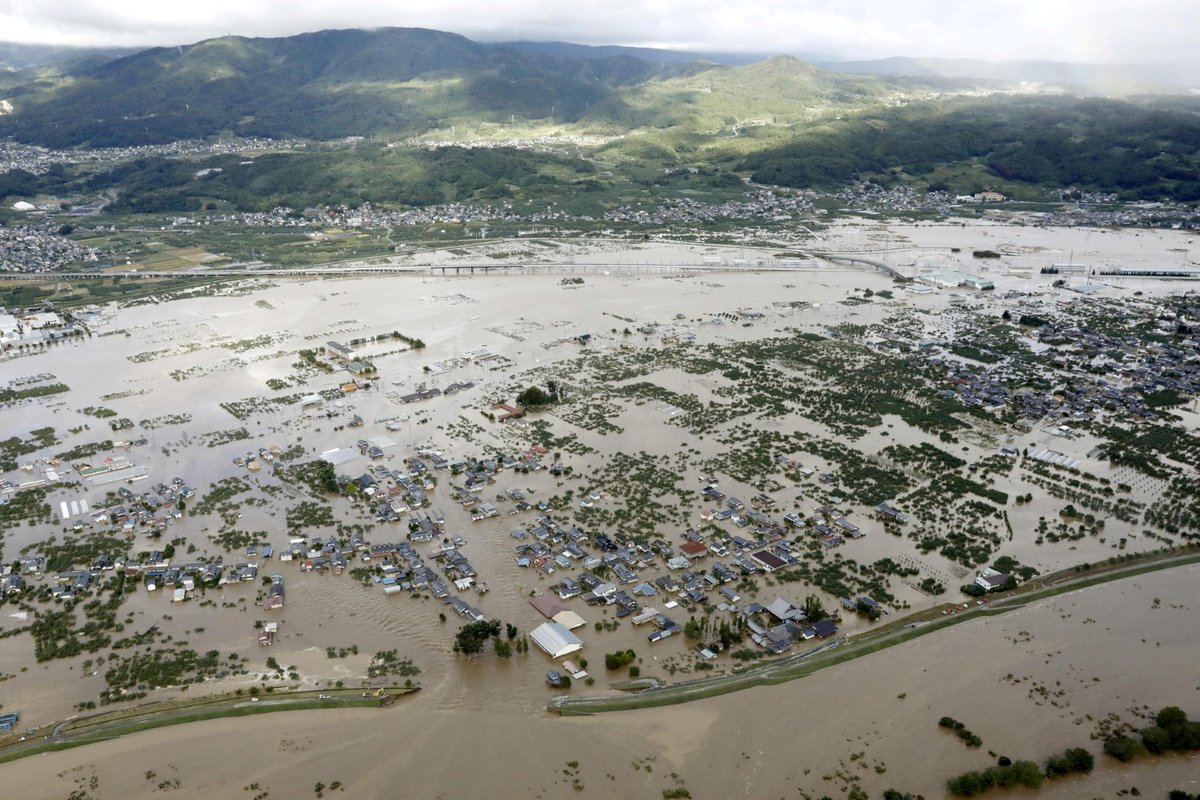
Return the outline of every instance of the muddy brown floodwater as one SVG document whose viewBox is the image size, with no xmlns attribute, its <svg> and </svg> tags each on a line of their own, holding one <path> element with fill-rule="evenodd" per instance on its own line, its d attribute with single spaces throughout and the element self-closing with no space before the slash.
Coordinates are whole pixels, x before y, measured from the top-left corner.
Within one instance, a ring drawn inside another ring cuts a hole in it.
<svg viewBox="0 0 1200 800">
<path fill-rule="evenodd" d="M 257 685 L 268 655 L 298 671 L 305 686 L 361 681 L 374 652 L 393 649 L 419 666 L 422 691 L 387 711 L 300 712 L 182 726 L 0 766 L 5 796 L 61 797 L 97 778 L 92 797 L 142 796 L 175 779 L 179 796 L 254 797 L 253 782 L 277 797 L 305 797 L 317 782 L 340 781 L 352 797 L 617 796 L 657 798 L 681 781 L 695 797 L 841 797 L 855 784 L 876 798 L 887 786 L 936 798 L 950 774 L 988 765 L 987 751 L 1037 760 L 1071 745 L 1100 749 L 1089 736 L 1104 715 L 1175 703 L 1198 714 L 1193 567 L 1076 592 L 1000 618 L 976 621 L 791 683 L 670 708 L 570 719 L 546 716 L 548 659 L 537 649 L 511 659 L 454 657 L 449 646 L 461 620 L 435 600 L 385 595 L 348 577 L 301 573 L 296 563 L 262 562 L 261 573 L 281 572 L 287 580 L 287 608 L 271 616 L 257 606 L 258 584 L 219 586 L 183 604 L 141 589 L 125 606 L 134 632 L 155 624 L 179 646 L 246 656 L 252 673 L 188 688 L 193 693 Z M 15 436 L 51 424 L 63 443 L 20 459 L 24 463 L 99 439 L 144 436 L 147 444 L 100 454 L 126 456 L 146 470 L 135 492 L 179 474 L 203 496 L 212 484 L 236 474 L 253 487 L 236 526 L 279 548 L 287 542 L 286 510 L 301 500 L 266 469 L 254 474 L 233 466 L 233 458 L 261 447 L 303 447 L 303 460 L 380 435 L 395 440 L 382 463 L 394 466 L 421 447 L 460 457 L 528 446 L 531 429 L 491 424 L 480 412 L 530 383 L 533 373 L 579 355 L 573 336 L 592 333 L 591 349 L 620 354 L 622 346 L 657 347 L 663 333 L 694 337 L 698 345 L 757 339 L 795 329 L 822 332 L 839 323 L 871 324 L 904 307 L 935 330 L 949 295 L 897 293 L 889 304 L 841 305 L 852 290 L 894 288 L 885 275 L 835 267 L 794 272 L 733 274 L 581 273 L 583 286 L 564 286 L 559 274 L 298 281 L 247 286 L 244 292 L 119 309 L 86 340 L 0 363 L 0 384 L 47 371 L 71 387 L 70 392 L 0 409 L 0 431 Z M 977 271 L 968 254 L 983 245 L 1006 252 L 1005 266 L 1106 257 L 1116 264 L 1170 258 L 1183 239 L 1173 234 L 943 226 L 861 225 L 833 228 L 824 250 L 882 250 L 911 269 L 930 263 Z M 562 577 L 515 567 L 510 530 L 531 520 L 529 514 L 476 521 L 448 498 L 449 474 L 440 473 L 434 502 L 490 592 L 463 596 L 483 612 L 527 631 L 544 621 L 527 600 Z M 103 665 L 84 666 L 86 656 L 37 664 L 28 633 L 0 640 L 0 701 L 30 727 L 66 717 L 104 688 Z M 580 473 L 618 451 L 668 459 L 686 447 L 714 456 L 719 444 L 670 424 L 669 410 L 652 403 L 617 406 L 622 432 L 605 435 L 550 417 L 554 434 L 572 433 L 596 454 L 561 456 Z M 377 385 L 303 412 L 298 404 L 263 407 L 238 420 L 221 403 L 335 390 L 346 376 L 298 371 L 296 351 L 396 331 L 425 340 L 423 351 L 385 340 L 361 347 L 379 371 Z M 682 635 L 649 646 L 643 628 L 594 629 L 614 612 L 573 601 L 595 684 L 574 691 L 608 691 L 603 653 L 633 647 L 643 674 L 671 678 L 669 666 L 690 670 L 696 658 Z M 1132 786 L 1153 797 L 1196 778 L 1196 759 L 1149 759 L 1126 768 L 1102 759 L 1094 776 L 1043 787 L 1041 797 L 1108 797 Z M 1008 508 L 1015 535 L 1000 551 L 1043 570 L 1108 557 L 1114 544 L 1094 539 L 1037 546 L 1032 530 L 1045 507 Z M 841 554 L 865 563 L 891 557 L 955 585 L 967 571 L 935 552 L 923 555 L 870 519 L 859 519 L 868 536 L 846 543 Z M 577 496 L 592 483 L 508 471 L 481 492 L 484 500 L 515 487 L 536 501 L 572 487 Z M 198 548 L 178 561 L 223 554 L 210 540 L 221 521 L 212 515 L 179 519 L 165 534 Z M 659 386 L 709 401 L 721 378 L 667 369 L 652 376 Z M 56 523 L 4 530 L 4 561 L 64 530 Z M 981 312 L 998 314 L 1003 290 L 1044 290 L 1046 282 L 997 271 Z M 475 389 L 405 406 L 388 394 L 470 380 Z M 984 739 L 983 752 L 970 750 L 935 727 L 943 714 L 962 720 Z M 921 433 L 891 419 L 888 439 L 872 432 L 855 446 L 868 453 L 889 443 L 919 443 Z M 49 504 L 85 500 L 95 509 L 119 483 L 99 487 L 53 488 Z M 1038 429 L 1016 444 L 1050 446 L 1084 459 L 1093 442 L 1065 441 Z M 114 435 L 103 420 L 81 413 L 86 406 L 106 406 L 140 425 Z M 896 580 L 896 600 L 918 610 L 940 602 Z M 257 648 L 254 620 L 279 619 L 280 633 L 271 649 Z M 810 586 L 761 586 L 752 599 L 803 598 Z M 740 308 L 764 313 L 750 325 L 710 320 Z M 827 435 L 820 425 L 795 415 L 770 424 Z M 404 524 L 372 529 L 371 541 L 400 541 Z M 372 523 L 362 512 L 335 501 L 339 521 Z M 0 632 L 25 624 L 10 604 L 0 613 Z M 495 358 L 447 367 L 450 360 L 484 348 Z M 574 264 L 609 262 L 620 254 L 579 252 Z M 208 446 L 216 433 L 242 429 L 249 438 Z M 722 476 L 722 489 L 748 497 L 758 490 Z M 996 442 L 968 442 L 973 457 L 993 452 Z M 673 264 L 664 248 L 632 258 Z M 330 660 L 325 649 L 353 646 L 359 654 Z M 129 552 L 162 546 L 138 533 Z M 681 487 L 700 488 L 698 467 L 684 474 Z M 338 469 L 355 475 L 370 463 L 360 457 Z M 661 324 L 652 337 L 635 330 L 649 321 Z M 149 698 L 177 697 L 179 689 L 158 689 Z M 354 413 L 366 420 L 362 429 L 344 427 Z M 659 535 L 677 542 L 679 527 L 666 526 Z M 801 311 L 779 305 L 790 300 L 815 304 Z M 1131 537 L 1129 551 L 1155 545 Z M 40 468 L 3 477 L 29 480 Z M 704 505 L 688 509 L 695 525 Z M 431 557 L 435 543 L 416 546 Z"/>
</svg>

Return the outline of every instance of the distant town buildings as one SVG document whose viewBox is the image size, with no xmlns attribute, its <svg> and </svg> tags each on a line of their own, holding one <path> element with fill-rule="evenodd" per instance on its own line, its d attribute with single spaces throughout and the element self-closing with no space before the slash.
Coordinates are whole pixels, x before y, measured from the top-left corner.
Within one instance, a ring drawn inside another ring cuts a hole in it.
<svg viewBox="0 0 1200 800">
<path fill-rule="evenodd" d="M 77 242 L 62 234 L 58 224 L 48 221 L 8 226 L 0 225 L 0 272 L 24 272 L 37 273 L 51 271 L 69 265 L 92 264 L 98 261 L 101 252 Z"/>
</svg>

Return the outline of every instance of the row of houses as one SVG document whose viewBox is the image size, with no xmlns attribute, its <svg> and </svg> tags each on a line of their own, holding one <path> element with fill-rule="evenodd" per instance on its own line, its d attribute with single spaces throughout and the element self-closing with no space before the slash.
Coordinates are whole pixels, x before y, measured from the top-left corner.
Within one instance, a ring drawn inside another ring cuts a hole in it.
<svg viewBox="0 0 1200 800">
<path fill-rule="evenodd" d="M 54 598 L 67 601 L 79 598 L 97 586 L 106 574 L 121 575 L 127 578 L 140 578 L 147 591 L 154 592 L 161 588 L 171 588 L 176 591 L 192 591 L 198 586 L 215 586 L 228 584 L 253 582 L 258 576 L 258 564 L 240 562 L 229 565 L 219 562 L 196 562 L 173 565 L 163 551 L 147 551 L 135 557 L 124 554 L 111 555 L 103 552 L 82 568 L 57 571 L 53 576 L 51 594 Z M 18 561 L 15 570 L 10 564 L 0 576 L 0 593 L 7 597 L 16 596 L 33 588 L 27 577 L 41 578 L 46 560 L 40 556 L 27 556 Z"/>
</svg>

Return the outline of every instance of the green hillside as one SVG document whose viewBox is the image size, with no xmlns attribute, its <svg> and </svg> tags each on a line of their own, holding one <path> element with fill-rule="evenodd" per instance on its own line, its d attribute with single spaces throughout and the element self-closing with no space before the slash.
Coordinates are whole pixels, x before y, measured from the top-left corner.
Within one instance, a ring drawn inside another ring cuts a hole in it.
<svg viewBox="0 0 1200 800">
<path fill-rule="evenodd" d="M 1124 193 L 1127 197 L 1153 199 L 1168 197 L 1185 201 L 1200 201 L 1200 122 L 1195 103 L 1177 103 L 1173 107 L 1117 101 L 1063 97 L 994 97 L 981 100 L 972 98 L 914 104 L 899 108 L 879 108 L 800 131 L 785 144 L 760 150 L 737 165 L 756 181 L 788 186 L 837 185 L 867 178 L 933 183 L 937 188 L 972 188 L 937 185 L 947 165 L 972 165 L 976 175 L 997 184 L 1051 188 L 1067 187 Z"/>
<path fill-rule="evenodd" d="M 146 212 L 171 210 L 194 211 L 209 201 L 237 209 L 264 210 L 280 205 L 298 208 L 336 202 L 356 207 L 365 201 L 384 206 L 416 206 L 465 201 L 495 201 L 523 194 L 552 195 L 561 187 L 595 171 L 593 166 L 581 160 L 505 149 L 480 149 L 444 148 L 431 151 L 364 145 L 354 148 L 308 153 L 285 153 L 266 155 L 248 162 L 234 156 L 205 161 L 203 167 L 222 171 L 197 179 L 197 164 L 169 159 L 138 161 L 93 177 L 80 187 L 89 193 L 118 187 L 121 196 L 112 211 Z"/>
<path fill-rule="evenodd" d="M 1200 200 L 1200 99 L 1160 97 L 1124 100 L 999 93 L 954 77 L 890 78 L 828 71 L 786 56 L 742 65 L 638 57 L 639 51 L 554 46 L 513 48 L 475 43 L 453 33 L 397 28 L 325 31 L 280 39 L 219 38 L 184 47 L 152 49 L 78 71 L 43 70 L 36 81 L 0 91 L 15 111 L 0 117 L 0 135 L 51 147 L 128 145 L 232 135 L 329 141 L 369 135 L 380 145 L 418 138 L 449 140 L 559 137 L 556 149 L 422 151 L 373 147 L 309 150 L 255 158 L 251 164 L 228 158 L 201 163 L 159 158 L 98 167 L 60 168 L 40 177 L 13 171 L 0 176 L 0 196 L 58 195 L 90 198 L 100 191 L 116 190 L 115 210 L 192 210 L 373 202 L 409 207 L 449 201 L 584 196 L 575 207 L 599 208 L 663 190 L 666 174 L 690 174 L 696 185 L 678 191 L 737 195 L 742 180 L 801 188 L 838 188 L 862 180 L 963 192 L 990 186 L 1033 199 L 1051 197 L 1063 187 L 1118 193 L 1125 198 Z M 564 136 L 601 136 L 601 141 L 575 146 L 560 144 Z M 194 177 L 203 167 L 221 169 L 202 181 Z"/>
<path fill-rule="evenodd" d="M 185 47 L 152 49 L 64 77 L 54 84 L 9 91 L 16 113 L 0 119 L 0 134 L 52 147 L 129 145 L 205 137 L 225 132 L 243 136 L 326 138 L 384 133 L 400 136 L 417 134 L 447 122 L 534 118 L 570 119 L 612 94 L 617 87 L 646 79 L 663 68 L 626 56 L 579 60 L 486 47 L 454 34 L 415 29 L 325 31 L 280 39 L 218 38 Z"/>
<path fill-rule="evenodd" d="M 779 57 L 754 64 L 734 67 L 712 65 L 690 75 L 647 82 L 629 89 L 588 111 L 583 120 L 610 123 L 618 129 L 653 129 L 682 128 L 689 131 L 732 136 L 740 124 L 761 124 L 785 126 L 809 122 L 832 111 L 844 112 L 885 102 L 898 93 L 894 87 L 876 78 L 821 71 L 790 57 Z"/>
</svg>

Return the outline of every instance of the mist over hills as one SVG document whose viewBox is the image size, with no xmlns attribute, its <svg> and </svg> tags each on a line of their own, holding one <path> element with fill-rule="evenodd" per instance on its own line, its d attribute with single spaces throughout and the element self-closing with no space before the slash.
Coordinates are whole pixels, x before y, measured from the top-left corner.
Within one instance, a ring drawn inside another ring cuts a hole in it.
<svg viewBox="0 0 1200 800">
<path fill-rule="evenodd" d="M 118 58 L 133 54 L 139 50 L 127 48 L 78 48 L 49 45 L 34 45 L 0 42 L 0 99 L 10 93 L 25 94 L 37 88 L 48 88 L 53 85 L 50 81 L 61 80 L 65 74 L 86 71 Z"/>
<path fill-rule="evenodd" d="M 763 53 L 741 52 L 705 52 L 611 45 L 584 45 L 567 42 L 549 41 L 510 41 L 492 43 L 492 46 L 512 49 L 525 52 L 579 59 L 591 59 L 618 56 L 628 56 L 652 63 L 661 64 L 696 61 L 727 65 L 751 64 L 771 57 Z"/>
<path fill-rule="evenodd" d="M 140 48 L 81 48 L 52 45 L 22 44 L 0 41 L 0 71 L 15 71 L 48 66 L 64 69 L 84 69 L 96 66 L 111 60 L 138 52 Z"/>
<path fill-rule="evenodd" d="M 996 62 L 973 59 L 894 57 L 884 59 L 861 61 L 817 61 L 821 67 L 850 73 L 918 77 L 966 78 L 1007 83 L 1041 84 L 1087 94 L 1122 95 L 1145 93 L 1177 93 L 1200 88 L 1200 75 L 1186 65 L 1093 64 L 1043 61 L 1004 61 Z"/>
<path fill-rule="evenodd" d="M 327 141 L 366 137 L 358 155 L 286 154 L 261 162 L 287 191 L 274 187 L 265 175 L 242 181 L 230 163 L 221 178 L 193 186 L 191 172 L 153 159 L 97 174 L 68 170 L 46 178 L 13 171 L 0 177 L 0 196 L 141 186 L 140 209 L 184 209 L 214 203 L 246 208 L 299 199 L 316 203 L 334 185 L 358 199 L 406 204 L 505 196 L 584 184 L 589 192 L 643 190 L 672 170 L 707 177 L 706 190 L 735 191 L 743 178 L 793 187 L 830 187 L 863 180 L 961 192 L 988 187 L 1038 197 L 1069 186 L 1148 199 L 1200 200 L 1200 97 L 1150 95 L 1122 100 L 1083 97 L 1021 84 L 1118 77 L 1095 67 L 906 59 L 819 66 L 788 56 L 765 58 L 548 42 L 482 44 L 456 34 L 422 29 L 389 28 L 372 30 L 329 30 L 281 38 L 226 37 L 108 57 L 102 52 L 86 53 L 87 61 L 54 62 L 55 53 L 23 53 L 35 79 L 18 85 L 0 82 L 0 96 L 13 110 L 0 115 L 0 137 L 56 148 L 141 145 L 228 135 Z M 592 137 L 588 159 L 568 163 L 527 151 L 515 160 L 497 154 L 455 158 L 367 156 L 365 149 L 414 138 L 458 142 L 546 136 Z M 448 165 L 468 163 L 471 179 L 457 180 Z M 370 175 L 359 164 L 374 163 Z"/>
</svg>

